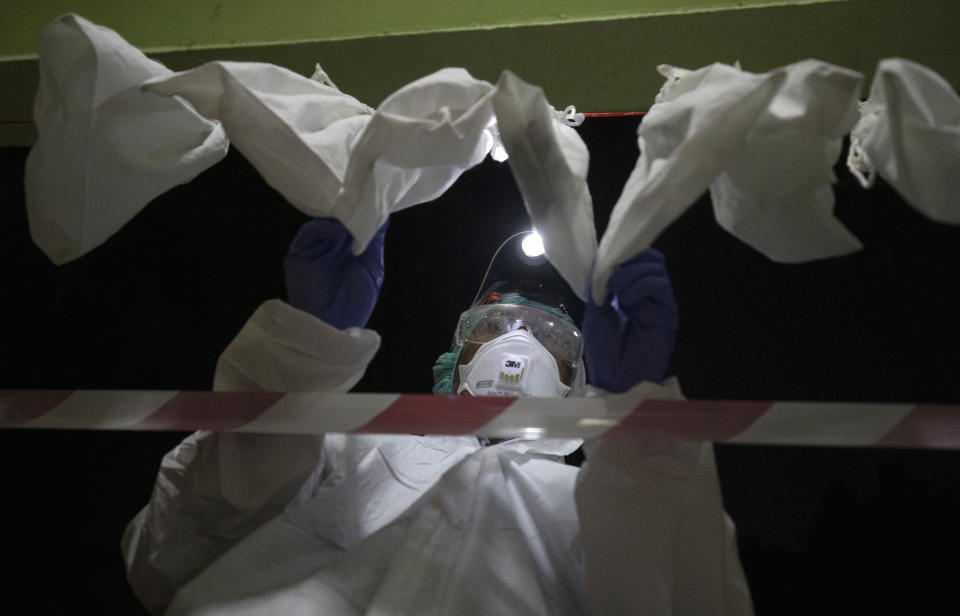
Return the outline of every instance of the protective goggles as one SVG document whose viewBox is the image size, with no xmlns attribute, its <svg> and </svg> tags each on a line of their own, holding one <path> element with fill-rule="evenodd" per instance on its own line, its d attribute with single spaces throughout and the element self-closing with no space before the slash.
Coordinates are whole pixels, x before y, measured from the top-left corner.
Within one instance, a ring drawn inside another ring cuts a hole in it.
<svg viewBox="0 0 960 616">
<path fill-rule="evenodd" d="M 583 351 L 583 342 L 581 333 L 575 325 L 561 316 L 540 308 L 528 305 L 506 304 L 488 304 L 473 307 L 461 314 L 454 338 L 455 344 L 466 347 L 469 343 L 482 344 L 519 329 L 526 329 L 551 353 L 558 362 L 563 362 L 575 369 L 579 364 Z"/>
</svg>

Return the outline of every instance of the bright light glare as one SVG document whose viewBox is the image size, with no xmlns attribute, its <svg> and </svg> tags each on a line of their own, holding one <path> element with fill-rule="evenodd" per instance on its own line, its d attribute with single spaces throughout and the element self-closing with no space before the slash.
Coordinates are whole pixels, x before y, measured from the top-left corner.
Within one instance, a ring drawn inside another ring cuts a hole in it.
<svg viewBox="0 0 960 616">
<path fill-rule="evenodd" d="M 523 438 L 534 439 L 542 437 L 545 433 L 545 429 L 538 427 L 526 427 L 522 429 Z"/>
<path fill-rule="evenodd" d="M 544 252 L 544 248 L 542 238 L 536 231 L 533 231 L 523 239 L 521 245 L 524 254 L 530 257 L 536 257 L 542 255 Z"/>
<path fill-rule="evenodd" d="M 617 420 L 602 418 L 583 418 L 578 421 L 578 425 L 586 427 L 601 426 L 610 426 L 614 425 L 619 422 L 615 421 Z"/>
</svg>

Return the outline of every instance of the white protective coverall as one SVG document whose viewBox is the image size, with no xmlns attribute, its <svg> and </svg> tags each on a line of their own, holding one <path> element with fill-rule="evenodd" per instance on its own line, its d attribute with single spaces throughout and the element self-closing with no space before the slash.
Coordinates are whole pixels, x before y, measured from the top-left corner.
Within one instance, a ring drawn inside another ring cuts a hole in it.
<svg viewBox="0 0 960 616">
<path fill-rule="evenodd" d="M 645 444 L 605 439 L 588 443 L 588 459 L 582 470 L 562 463 L 581 441 L 519 439 L 485 447 L 473 436 L 270 435 L 197 432 L 164 456 L 150 503 L 130 522 L 123 540 L 129 583 L 151 612 L 174 614 L 751 614 L 751 605 L 729 523 L 723 512 L 711 448 L 706 445 Z M 356 383 L 379 346 L 379 335 L 366 329 L 339 330 L 276 299 L 262 304 L 222 355 L 217 368 L 215 390 L 346 391 Z M 678 390 L 643 383 L 650 397 L 678 397 Z"/>
</svg>

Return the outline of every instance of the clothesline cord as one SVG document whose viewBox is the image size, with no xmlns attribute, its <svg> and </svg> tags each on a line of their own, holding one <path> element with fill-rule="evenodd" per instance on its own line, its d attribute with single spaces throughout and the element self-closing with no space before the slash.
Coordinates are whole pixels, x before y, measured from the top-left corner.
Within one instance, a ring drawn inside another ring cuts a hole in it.
<svg viewBox="0 0 960 616">
<path fill-rule="evenodd" d="M 648 113 L 645 111 L 633 111 L 629 112 L 591 112 L 583 113 L 583 117 L 592 118 L 618 117 L 633 116 L 642 116 Z M 0 125 L 7 124 L 33 124 L 33 120 L 0 120 Z"/>
<path fill-rule="evenodd" d="M 587 112 L 583 113 L 583 117 L 590 118 L 614 117 L 635 116 L 642 116 L 647 114 L 649 112 L 643 111 L 633 111 L 631 112 Z"/>
</svg>

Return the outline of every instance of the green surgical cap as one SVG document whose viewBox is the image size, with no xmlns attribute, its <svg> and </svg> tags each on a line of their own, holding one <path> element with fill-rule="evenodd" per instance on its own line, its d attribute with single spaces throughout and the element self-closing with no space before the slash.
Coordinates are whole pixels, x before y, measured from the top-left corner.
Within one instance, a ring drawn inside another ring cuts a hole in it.
<svg viewBox="0 0 960 616">
<path fill-rule="evenodd" d="M 454 370 L 461 351 L 461 347 L 457 346 L 452 350 L 442 354 L 438 357 L 433 368 L 434 385 L 432 390 L 434 394 L 452 394 Z"/>
</svg>

